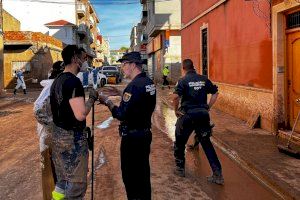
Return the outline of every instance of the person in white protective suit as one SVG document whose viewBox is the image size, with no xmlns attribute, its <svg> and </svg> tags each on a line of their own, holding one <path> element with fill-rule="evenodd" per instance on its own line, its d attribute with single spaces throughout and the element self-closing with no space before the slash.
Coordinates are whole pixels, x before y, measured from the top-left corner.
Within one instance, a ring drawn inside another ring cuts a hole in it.
<svg viewBox="0 0 300 200">
<path fill-rule="evenodd" d="M 56 177 L 51 153 L 52 129 L 54 125 L 53 121 L 52 116 L 50 101 L 50 89 L 52 84 L 54 80 L 63 70 L 63 61 L 58 61 L 53 64 L 52 69 L 51 75 L 50 75 L 49 79 L 41 81 L 41 85 L 44 87 L 42 91 L 37 99 L 34 104 L 34 111 L 35 117 L 38 121 L 37 126 L 37 132 L 39 136 L 40 141 L 41 165 L 42 176 L 42 180 L 43 200 L 52 200 L 52 192 L 54 189 L 56 181 Z"/>
<path fill-rule="evenodd" d="M 17 90 L 21 87 L 22 87 L 24 95 L 25 93 L 26 95 L 26 86 L 24 78 L 23 71 L 22 69 L 17 70 L 19 71 L 15 71 L 15 76 L 17 79 L 17 84 L 14 90 L 14 95 L 16 95 Z"/>
</svg>

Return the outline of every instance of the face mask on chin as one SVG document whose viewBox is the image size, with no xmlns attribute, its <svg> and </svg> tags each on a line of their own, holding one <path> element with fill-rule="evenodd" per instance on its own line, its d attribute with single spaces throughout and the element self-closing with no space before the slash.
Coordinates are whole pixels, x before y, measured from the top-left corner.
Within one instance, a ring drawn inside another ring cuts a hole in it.
<svg viewBox="0 0 300 200">
<path fill-rule="evenodd" d="M 86 72 L 87 71 L 89 66 L 87 61 L 84 61 L 79 67 L 79 71 L 82 72 Z"/>
</svg>

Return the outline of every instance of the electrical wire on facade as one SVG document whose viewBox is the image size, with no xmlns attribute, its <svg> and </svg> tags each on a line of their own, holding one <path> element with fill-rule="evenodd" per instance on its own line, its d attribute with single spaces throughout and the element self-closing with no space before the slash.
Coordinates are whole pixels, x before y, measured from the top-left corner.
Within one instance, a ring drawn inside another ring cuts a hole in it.
<svg viewBox="0 0 300 200">
<path fill-rule="evenodd" d="M 130 35 L 111 35 L 113 36 L 105 35 L 107 36 L 104 35 L 103 37 L 130 37 Z"/>
<path fill-rule="evenodd" d="M 141 4 L 139 0 L 132 0 L 134 1 L 125 0 L 105 1 L 103 1 L 95 0 L 90 2 L 94 5 L 118 5 Z M 24 1 L 31 2 L 46 3 L 63 4 L 71 5 L 75 4 L 74 2 L 63 0 L 59 1 L 51 0 L 9 0 L 12 1 L 21 1 L 26 2 Z M 154 2 L 159 2 L 176 1 L 174 0 L 148 0 L 145 2 L 149 3 Z"/>
</svg>

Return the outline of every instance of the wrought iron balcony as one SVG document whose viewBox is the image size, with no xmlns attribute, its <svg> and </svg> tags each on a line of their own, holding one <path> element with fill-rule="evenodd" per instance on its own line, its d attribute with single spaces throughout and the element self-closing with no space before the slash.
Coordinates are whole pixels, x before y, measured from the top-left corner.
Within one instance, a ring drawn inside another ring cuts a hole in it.
<svg viewBox="0 0 300 200">
<path fill-rule="evenodd" d="M 78 3 L 77 6 L 77 12 L 78 16 L 83 17 L 85 16 L 86 12 L 86 6 L 82 3 Z"/>
</svg>

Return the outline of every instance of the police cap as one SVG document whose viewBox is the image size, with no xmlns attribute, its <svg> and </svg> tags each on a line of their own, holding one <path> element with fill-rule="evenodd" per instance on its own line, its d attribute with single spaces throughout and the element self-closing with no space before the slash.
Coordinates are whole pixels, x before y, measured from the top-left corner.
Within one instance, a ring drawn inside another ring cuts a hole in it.
<svg viewBox="0 0 300 200">
<path fill-rule="evenodd" d="M 140 53 L 138 52 L 132 51 L 134 52 L 131 52 L 124 54 L 122 58 L 118 60 L 118 62 L 122 62 L 126 61 L 138 64 L 142 64 L 142 61 Z"/>
</svg>

